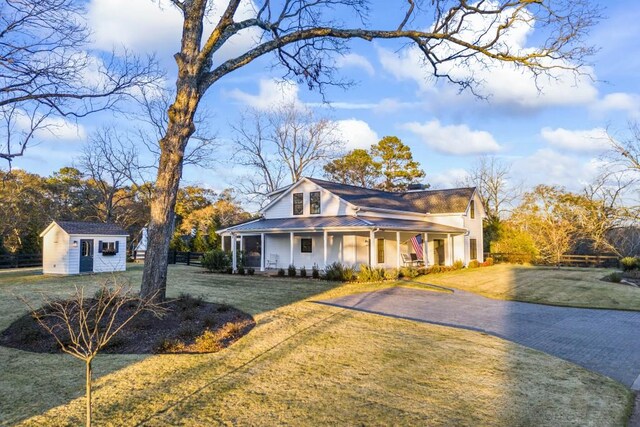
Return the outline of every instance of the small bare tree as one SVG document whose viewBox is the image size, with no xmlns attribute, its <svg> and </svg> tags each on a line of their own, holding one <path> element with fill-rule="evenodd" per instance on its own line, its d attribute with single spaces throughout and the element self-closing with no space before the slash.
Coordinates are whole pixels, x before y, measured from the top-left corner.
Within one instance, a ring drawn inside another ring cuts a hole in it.
<svg viewBox="0 0 640 427">
<path fill-rule="evenodd" d="M 95 298 L 85 298 L 85 289 L 77 287 L 72 297 L 64 300 L 56 299 L 43 293 L 43 307 L 36 310 L 26 298 L 20 298 L 29 309 L 36 322 L 47 332 L 52 335 L 63 352 L 81 360 L 85 363 L 86 381 L 86 427 L 91 426 L 91 404 L 92 362 L 97 355 L 131 320 L 144 311 L 151 312 L 160 317 L 167 311 L 163 306 L 153 302 L 153 298 L 142 298 L 132 293 L 130 288 L 114 279 L 103 283 Z"/>
<path fill-rule="evenodd" d="M 263 204 L 267 194 L 281 187 L 286 183 L 293 183 L 305 175 L 312 175 L 316 167 L 333 158 L 340 152 L 343 144 L 337 137 L 336 124 L 327 118 L 316 118 L 311 111 L 292 103 L 288 103 L 265 112 L 254 110 L 245 115 L 238 126 L 232 126 L 235 132 L 236 161 L 241 165 L 252 169 L 252 173 L 243 178 L 238 185 L 243 194 L 247 194 L 252 201 Z"/>
<path fill-rule="evenodd" d="M 629 135 L 625 138 L 620 140 L 609 133 L 609 139 L 611 147 L 611 151 L 609 158 L 615 162 L 621 163 L 624 168 L 628 170 L 640 173 L 640 123 L 636 122 L 631 122 L 629 125 Z"/>
</svg>

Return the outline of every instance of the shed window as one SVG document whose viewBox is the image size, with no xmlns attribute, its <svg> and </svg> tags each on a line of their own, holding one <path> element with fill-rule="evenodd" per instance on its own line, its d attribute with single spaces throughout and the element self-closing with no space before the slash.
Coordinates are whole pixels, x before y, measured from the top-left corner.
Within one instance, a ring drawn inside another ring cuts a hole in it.
<svg viewBox="0 0 640 427">
<path fill-rule="evenodd" d="M 320 214 L 321 212 L 321 196 L 320 192 L 311 192 L 310 195 L 310 213 L 313 214 Z"/>
<path fill-rule="evenodd" d="M 475 219 L 475 202 L 473 199 L 470 203 L 470 217 L 471 219 Z"/>
<path fill-rule="evenodd" d="M 117 242 L 101 242 L 101 250 L 102 254 L 107 256 L 110 255 L 115 255 L 118 251 L 118 247 Z"/>
<path fill-rule="evenodd" d="M 293 215 L 302 215 L 303 213 L 303 193 L 294 193 L 293 196 Z"/>
<path fill-rule="evenodd" d="M 477 239 L 470 239 L 470 256 L 471 260 L 477 260 L 478 257 L 477 252 Z"/>
<path fill-rule="evenodd" d="M 312 239 L 310 238 L 302 238 L 301 241 L 301 253 L 312 253 Z"/>
<path fill-rule="evenodd" d="M 377 263 L 385 263 L 384 239 L 377 239 Z"/>
</svg>

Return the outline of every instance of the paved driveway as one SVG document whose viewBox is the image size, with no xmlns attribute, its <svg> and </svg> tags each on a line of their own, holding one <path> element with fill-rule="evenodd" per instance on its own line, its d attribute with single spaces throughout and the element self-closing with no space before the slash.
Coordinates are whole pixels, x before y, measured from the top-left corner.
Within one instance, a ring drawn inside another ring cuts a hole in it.
<svg viewBox="0 0 640 427">
<path fill-rule="evenodd" d="M 474 294 L 457 290 L 452 293 L 444 293 L 397 287 L 380 291 L 352 295 L 319 302 L 326 304 L 380 314 L 484 332 L 554 355 L 615 379 L 630 387 L 640 388 L 640 312 L 556 307 L 519 302 L 493 300 Z"/>
</svg>

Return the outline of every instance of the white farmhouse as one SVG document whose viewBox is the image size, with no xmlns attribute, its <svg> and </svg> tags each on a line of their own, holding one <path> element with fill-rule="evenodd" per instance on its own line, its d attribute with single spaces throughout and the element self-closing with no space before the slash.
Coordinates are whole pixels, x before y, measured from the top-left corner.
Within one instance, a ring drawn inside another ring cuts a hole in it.
<svg viewBox="0 0 640 427">
<path fill-rule="evenodd" d="M 126 271 L 126 241 L 128 233 L 117 225 L 108 223 L 104 223 L 69 221 L 53 221 L 40 235 L 43 239 L 43 274 L 60 274 L 67 275 L 83 273 L 92 273 Z"/>
<path fill-rule="evenodd" d="M 483 261 L 482 220 L 485 214 L 481 201 L 474 187 L 437 190 L 418 189 L 401 192 L 389 192 L 348 185 L 312 178 L 303 178 L 292 185 L 270 194 L 270 203 L 260 211 L 261 218 L 218 231 L 223 237 L 223 249 L 231 251 L 235 270 L 238 259 L 238 250 L 243 252 L 245 265 L 262 269 L 285 268 L 290 265 L 309 268 L 315 265 L 322 269 L 334 262 L 356 266 L 364 264 L 376 267 L 397 268 L 407 265 L 451 265 L 458 260 L 467 265 L 473 260 Z"/>
</svg>

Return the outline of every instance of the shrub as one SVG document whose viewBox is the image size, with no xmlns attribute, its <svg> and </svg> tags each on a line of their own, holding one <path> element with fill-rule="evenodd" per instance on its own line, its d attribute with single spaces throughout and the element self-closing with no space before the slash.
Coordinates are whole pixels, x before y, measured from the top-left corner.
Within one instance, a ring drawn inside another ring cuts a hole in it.
<svg viewBox="0 0 640 427">
<path fill-rule="evenodd" d="M 491 257 L 487 257 L 484 262 L 483 265 L 486 266 L 490 266 L 494 265 L 494 259 Z"/>
<path fill-rule="evenodd" d="M 312 277 L 315 279 L 319 279 L 320 277 L 320 272 L 316 264 L 315 266 L 315 263 L 312 269 Z"/>
<path fill-rule="evenodd" d="M 621 269 L 622 267 L 623 271 L 629 271 L 634 270 L 640 268 L 640 258 L 632 257 L 625 257 L 620 260 Z"/>
<path fill-rule="evenodd" d="M 463 268 L 464 266 L 464 262 L 461 260 L 457 260 L 453 263 L 452 268 L 454 270 L 459 270 Z"/>
<path fill-rule="evenodd" d="M 247 270 L 247 274 L 250 275 L 254 275 L 255 273 L 255 269 L 253 268 L 248 268 Z"/>
<path fill-rule="evenodd" d="M 287 275 L 290 277 L 295 277 L 297 272 L 295 266 L 291 264 L 291 266 L 290 264 L 287 271 Z"/>
<path fill-rule="evenodd" d="M 479 261 L 477 260 L 471 260 L 468 265 L 468 268 L 478 268 L 480 265 Z"/>
<path fill-rule="evenodd" d="M 242 266 L 238 266 L 237 269 L 237 273 L 240 275 L 245 275 L 246 272 L 244 267 Z"/>
<path fill-rule="evenodd" d="M 615 283 L 620 283 L 622 279 L 622 275 L 621 274 L 617 272 L 614 272 L 604 277 L 604 280 Z"/>
<path fill-rule="evenodd" d="M 373 268 L 365 264 L 361 264 L 358 271 L 357 276 L 357 282 L 376 282 L 384 280 L 385 276 L 385 270 L 382 268 Z"/>
<path fill-rule="evenodd" d="M 231 266 L 227 267 L 225 270 L 226 274 L 233 274 L 233 270 Z"/>
<path fill-rule="evenodd" d="M 217 334 L 209 330 L 205 330 L 203 334 L 196 337 L 192 350 L 195 352 L 200 352 L 204 353 L 211 352 L 216 352 L 222 349 L 222 347 Z"/>
<path fill-rule="evenodd" d="M 228 256 L 223 250 L 215 249 L 204 253 L 202 257 L 201 262 L 202 267 L 206 269 L 211 272 L 219 272 L 226 271 L 230 267 L 231 261 Z"/>
<path fill-rule="evenodd" d="M 433 265 L 428 268 L 428 273 L 431 274 L 435 274 L 443 272 L 443 266 L 439 265 Z"/>
<path fill-rule="evenodd" d="M 405 278 L 411 279 L 417 277 L 419 274 L 418 269 L 412 266 L 405 266 L 407 267 L 402 267 L 399 273 L 399 276 Z"/>
<path fill-rule="evenodd" d="M 300 277 L 307 277 L 307 272 L 305 266 L 304 266 L 300 268 Z"/>
<path fill-rule="evenodd" d="M 325 279 L 332 281 L 340 281 L 344 282 L 353 280 L 355 276 L 355 269 L 352 267 L 346 266 L 339 262 L 334 262 L 326 268 L 325 273 Z"/>
<path fill-rule="evenodd" d="M 277 274 L 278 277 L 284 277 L 285 275 L 285 270 L 283 268 L 279 268 L 281 269 L 278 269 Z"/>
<path fill-rule="evenodd" d="M 400 275 L 400 271 L 397 269 L 388 269 L 384 271 L 384 279 L 387 280 L 396 280 L 398 279 Z"/>
</svg>

